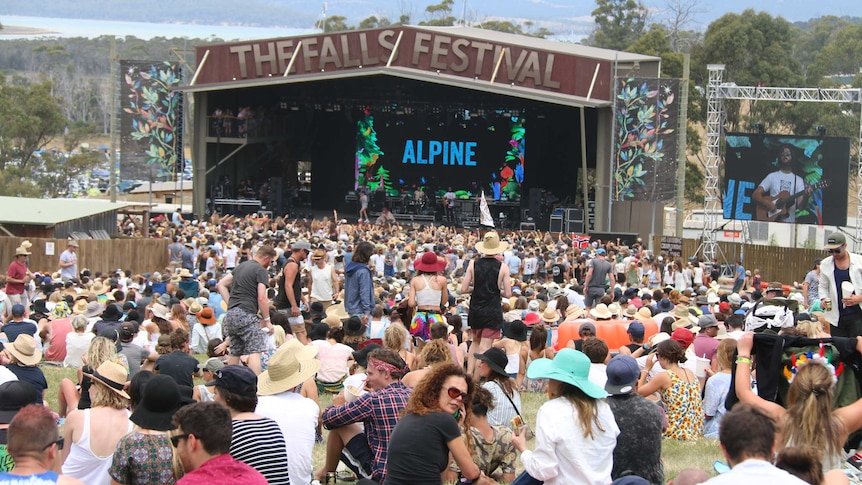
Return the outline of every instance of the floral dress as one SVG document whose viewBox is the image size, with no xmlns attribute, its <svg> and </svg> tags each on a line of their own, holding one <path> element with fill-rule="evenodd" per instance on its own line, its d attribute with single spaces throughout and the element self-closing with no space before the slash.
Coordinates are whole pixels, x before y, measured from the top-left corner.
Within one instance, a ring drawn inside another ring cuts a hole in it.
<svg viewBox="0 0 862 485">
<path fill-rule="evenodd" d="M 692 382 L 688 382 L 673 372 L 669 371 L 667 373 L 671 381 L 671 386 L 661 392 L 661 398 L 666 408 L 668 427 L 664 433 L 664 437 L 681 440 L 694 440 L 703 436 L 704 422 L 704 417 L 700 395 L 700 388 L 697 379 L 692 378 Z"/>
<path fill-rule="evenodd" d="M 118 483 L 125 484 L 171 485 L 176 481 L 173 463 L 173 450 L 167 434 L 148 434 L 136 431 L 127 435 L 120 440 L 112 459 L 112 464 L 108 471 L 111 478 Z"/>
</svg>

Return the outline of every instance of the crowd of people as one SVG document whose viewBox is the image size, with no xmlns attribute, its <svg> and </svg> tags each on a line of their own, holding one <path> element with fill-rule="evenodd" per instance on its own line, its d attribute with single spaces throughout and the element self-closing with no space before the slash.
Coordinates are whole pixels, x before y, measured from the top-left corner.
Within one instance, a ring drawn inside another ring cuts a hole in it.
<svg viewBox="0 0 862 485">
<path fill-rule="evenodd" d="M 839 232 L 827 240 L 828 254 L 797 289 L 773 282 L 721 280 L 712 264 L 653 253 L 638 243 L 628 247 L 601 240 L 585 245 L 562 234 L 457 230 L 451 227 L 349 224 L 334 218 L 304 222 L 250 217 L 162 222 L 150 232 L 170 240 L 163 272 L 79 270 L 74 239 L 58 259 L 59 271 L 39 271 L 27 262 L 33 246 L 23 240 L 8 268 L 1 297 L 0 436 L 0 484 L 13 483 L 201 483 L 214 480 L 248 483 L 328 483 L 340 463 L 363 484 L 490 483 L 663 484 L 662 441 L 716 439 L 731 471 L 709 480 L 705 470 L 684 470 L 673 483 L 745 483 L 761 477 L 783 483 L 848 483 L 841 469 L 862 425 L 862 402 L 855 372 L 862 360 L 862 266 Z M 75 369 L 77 375 L 51 390 L 42 368 L 46 364 Z M 547 394 L 533 422 L 523 413 L 526 393 Z M 325 457 L 315 470 L 311 452 L 316 442 L 325 445 Z M 320 395 L 332 394 L 332 405 L 321 409 Z M 50 394 L 57 395 L 57 408 L 47 407 Z"/>
</svg>

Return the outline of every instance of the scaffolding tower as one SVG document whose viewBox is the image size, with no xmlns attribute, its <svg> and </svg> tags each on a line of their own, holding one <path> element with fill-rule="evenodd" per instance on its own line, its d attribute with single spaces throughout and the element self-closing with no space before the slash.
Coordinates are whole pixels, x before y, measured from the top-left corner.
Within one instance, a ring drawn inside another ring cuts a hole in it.
<svg viewBox="0 0 862 485">
<path fill-rule="evenodd" d="M 723 82 L 725 64 L 711 64 L 707 66 L 709 77 L 706 91 L 707 99 L 706 144 L 704 219 L 702 242 L 698 252 L 702 254 L 705 260 L 711 261 L 718 256 L 720 249 L 717 243 L 717 231 L 719 227 L 719 215 L 722 211 L 719 168 L 722 161 L 720 147 L 720 140 L 724 123 L 724 99 L 834 103 L 848 103 L 862 106 L 862 89 L 818 88 L 786 88 L 780 87 L 740 86 Z M 859 140 L 859 159 L 856 176 L 857 184 L 856 197 L 857 201 L 856 222 L 854 237 L 854 250 L 858 252 L 862 251 L 862 111 L 860 111 Z"/>
</svg>

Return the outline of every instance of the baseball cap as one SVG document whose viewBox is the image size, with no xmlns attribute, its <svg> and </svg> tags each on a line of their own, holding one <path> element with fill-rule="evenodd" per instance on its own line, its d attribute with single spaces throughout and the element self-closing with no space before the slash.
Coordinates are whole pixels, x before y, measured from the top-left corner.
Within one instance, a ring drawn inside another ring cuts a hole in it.
<svg viewBox="0 0 862 485">
<path fill-rule="evenodd" d="M 206 370 L 211 372 L 215 372 L 224 368 L 225 366 L 224 362 L 220 358 L 214 357 L 198 365 L 198 370 Z"/>
<path fill-rule="evenodd" d="M 692 343 L 694 339 L 694 334 L 690 330 L 681 327 L 673 331 L 671 335 L 671 339 L 681 344 L 683 349 L 687 349 Z"/>
<path fill-rule="evenodd" d="M 600 255 L 605 255 L 606 253 L 605 249 L 601 248 L 597 249 L 596 253 Z"/>
<path fill-rule="evenodd" d="M 718 323 L 716 318 L 711 314 L 706 314 L 702 316 L 698 319 L 697 326 L 703 329 L 713 327 L 718 327 Z"/>
<path fill-rule="evenodd" d="M 618 354 L 609 361 L 606 368 L 607 380 L 605 385 L 605 389 L 610 395 L 628 394 L 634 390 L 634 385 L 638 379 L 640 370 L 637 361 L 629 355 Z"/>
<path fill-rule="evenodd" d="M 839 232 L 832 232 L 827 238 L 826 242 L 825 249 L 834 249 L 838 248 L 846 243 L 846 239 L 843 233 Z"/>
<path fill-rule="evenodd" d="M 135 330 L 134 324 L 128 321 L 125 321 L 120 324 L 120 330 L 119 332 L 121 341 L 126 342 L 132 340 L 133 336 L 134 336 Z"/>
<path fill-rule="evenodd" d="M 645 334 L 645 327 L 641 322 L 637 321 L 632 321 L 628 327 L 628 333 L 637 338 L 643 338 Z"/>
<path fill-rule="evenodd" d="M 297 240 L 297 241 L 293 243 L 292 247 L 294 250 L 299 249 L 305 250 L 309 252 L 311 251 L 311 246 L 309 242 L 305 240 Z"/>
<path fill-rule="evenodd" d="M 214 372 L 215 376 L 215 380 L 206 383 L 205 386 L 216 386 L 235 394 L 246 396 L 256 396 L 258 379 L 256 374 L 250 369 L 241 365 L 228 365 Z"/>
</svg>

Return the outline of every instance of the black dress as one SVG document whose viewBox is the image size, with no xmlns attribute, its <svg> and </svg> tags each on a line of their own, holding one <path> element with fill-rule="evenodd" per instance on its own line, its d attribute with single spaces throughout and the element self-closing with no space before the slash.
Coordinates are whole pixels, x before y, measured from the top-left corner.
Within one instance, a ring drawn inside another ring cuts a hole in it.
<svg viewBox="0 0 862 485">
<path fill-rule="evenodd" d="M 502 263 L 495 258 L 484 257 L 476 260 L 474 264 L 474 285 L 468 313 L 468 321 L 471 329 L 493 329 L 498 330 L 502 328 L 503 316 L 501 301 L 501 291 L 497 284 Z"/>
</svg>

